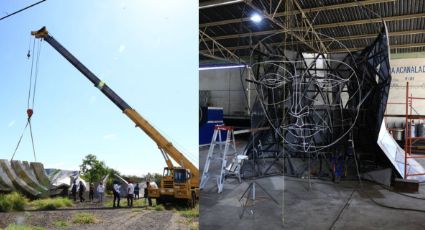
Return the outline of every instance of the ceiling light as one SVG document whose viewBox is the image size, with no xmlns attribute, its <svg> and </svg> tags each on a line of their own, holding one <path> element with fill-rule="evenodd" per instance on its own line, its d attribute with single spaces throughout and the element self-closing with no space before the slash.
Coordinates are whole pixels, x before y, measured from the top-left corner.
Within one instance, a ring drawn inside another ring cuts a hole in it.
<svg viewBox="0 0 425 230">
<path fill-rule="evenodd" d="M 256 23 L 257 23 L 261 22 L 263 18 L 259 15 L 259 14 L 255 13 L 250 17 L 250 20 Z"/>
</svg>

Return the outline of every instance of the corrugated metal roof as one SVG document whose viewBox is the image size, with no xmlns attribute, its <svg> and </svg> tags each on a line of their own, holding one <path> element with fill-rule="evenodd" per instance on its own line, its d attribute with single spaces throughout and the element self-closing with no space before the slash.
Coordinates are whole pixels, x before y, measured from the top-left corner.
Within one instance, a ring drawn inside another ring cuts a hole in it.
<svg viewBox="0 0 425 230">
<path fill-rule="evenodd" d="M 425 36 L 425 0 L 365 0 L 361 1 L 349 0 L 296 0 L 304 11 L 307 18 L 317 32 L 337 39 L 348 48 L 355 49 L 360 49 L 370 44 L 381 29 L 381 19 L 385 19 L 390 35 L 390 47 L 393 52 L 424 52 Z M 282 30 L 282 26 L 289 22 L 290 28 L 301 26 L 302 16 L 296 9 L 296 5 L 292 5 L 291 10 L 285 11 L 286 1 L 272 0 L 253 0 L 251 5 L 270 15 L 276 14 L 273 22 L 265 18 L 258 24 L 249 20 L 250 16 L 255 12 L 250 5 L 242 2 L 200 9 L 200 29 L 225 47 L 239 55 L 246 55 L 255 43 L 269 35 Z M 275 36 L 262 42 L 276 46 L 274 43 L 283 42 L 283 36 Z M 200 50 L 204 50 L 213 43 L 211 41 L 200 42 Z M 211 2 L 225 2 L 225 0 L 199 0 L 203 5 Z M 328 40 L 323 44 L 329 44 Z M 331 49 L 336 45 L 330 45 Z M 288 38 L 294 39 L 289 35 Z"/>
</svg>

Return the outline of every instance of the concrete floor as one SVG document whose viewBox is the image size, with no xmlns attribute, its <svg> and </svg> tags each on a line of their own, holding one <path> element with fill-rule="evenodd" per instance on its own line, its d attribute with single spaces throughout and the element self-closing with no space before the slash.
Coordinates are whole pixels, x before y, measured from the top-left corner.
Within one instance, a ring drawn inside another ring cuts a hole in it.
<svg viewBox="0 0 425 230">
<path fill-rule="evenodd" d="M 338 184 L 331 182 L 319 180 L 311 180 L 309 185 L 309 180 L 278 176 L 258 179 L 255 181 L 262 186 L 279 202 L 278 206 L 263 192 L 257 187 L 257 196 L 256 205 L 247 207 L 244 217 L 240 218 L 242 210 L 242 205 L 238 200 L 252 181 L 243 181 L 240 185 L 237 180 L 231 178 L 227 179 L 223 192 L 218 194 L 214 177 L 209 180 L 205 189 L 201 191 L 200 210 L 200 229 L 204 230 L 213 229 L 314 229 L 417 229 L 425 229 L 425 201 L 404 196 L 387 190 L 379 186 L 364 181 L 362 188 L 357 181 L 344 181 Z M 424 210 L 424 212 L 409 211 L 386 208 L 378 205 L 373 201 L 390 206 Z M 202 148 L 200 152 L 200 163 L 202 171 L 208 149 Z M 408 194 L 425 199 L 425 185 L 422 185 L 418 194 Z M 217 172 L 219 168 L 213 165 L 210 169 L 212 173 Z"/>
<path fill-rule="evenodd" d="M 272 177 L 256 179 L 255 206 L 252 198 L 252 190 L 248 191 L 244 198 L 239 200 L 254 180 L 240 182 L 235 178 L 228 178 L 225 183 L 222 193 L 218 194 L 217 192 L 216 175 L 218 175 L 221 161 L 212 161 L 210 165 L 210 178 L 205 188 L 201 191 L 200 206 L 200 229 L 264 229 L 264 227 L 271 229 L 281 229 L 283 212 L 282 208 L 283 198 L 283 177 Z M 208 147 L 200 148 L 200 168 L 202 174 L 208 151 Z M 246 143 L 237 144 L 237 152 L 242 151 Z M 271 199 L 260 187 L 264 187 L 271 196 Z M 244 204 L 247 204 L 243 216 L 242 214 Z M 248 202 L 246 198 L 248 194 L 250 196 Z M 267 223 L 266 227 L 263 223 Z M 218 153 L 218 147 L 216 147 Z"/>
</svg>

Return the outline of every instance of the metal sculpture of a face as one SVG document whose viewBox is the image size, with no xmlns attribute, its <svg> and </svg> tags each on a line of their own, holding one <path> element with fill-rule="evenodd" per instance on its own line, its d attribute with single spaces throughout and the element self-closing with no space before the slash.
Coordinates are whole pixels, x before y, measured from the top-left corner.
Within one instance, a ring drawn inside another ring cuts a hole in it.
<svg viewBox="0 0 425 230">
<path fill-rule="evenodd" d="M 328 59 L 327 55 L 318 53 L 312 54 L 298 53 L 292 60 L 285 55 L 280 58 L 276 56 L 271 60 L 253 63 L 250 67 L 253 71 L 259 100 L 264 113 L 269 123 L 275 131 L 283 140 L 284 144 L 296 152 L 317 152 L 333 145 L 346 136 L 353 127 L 358 115 L 358 103 L 360 95 L 360 83 L 354 69 L 343 61 Z"/>
</svg>

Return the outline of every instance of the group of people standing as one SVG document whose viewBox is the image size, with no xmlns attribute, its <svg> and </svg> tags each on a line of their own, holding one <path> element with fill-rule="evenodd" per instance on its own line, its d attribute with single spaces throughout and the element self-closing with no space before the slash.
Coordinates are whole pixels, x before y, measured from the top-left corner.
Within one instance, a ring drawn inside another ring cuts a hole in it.
<svg viewBox="0 0 425 230">
<path fill-rule="evenodd" d="M 77 187 L 77 185 L 76 179 L 73 183 L 71 190 L 71 194 L 73 198 L 73 199 L 75 203 L 77 199 L 77 191 L 79 196 L 80 202 L 85 202 L 84 193 L 86 189 L 86 188 L 83 182 L 81 181 L 80 180 Z M 97 187 L 96 191 L 99 197 L 99 202 L 103 202 L 105 187 L 101 181 Z M 89 188 L 89 200 L 92 201 L 94 200 L 94 184 L 92 183 L 90 183 Z"/>
<path fill-rule="evenodd" d="M 127 207 L 133 207 L 133 199 L 140 199 L 140 194 L 139 196 L 140 190 L 139 183 L 134 184 L 130 180 L 127 186 Z M 77 191 L 79 196 L 80 202 L 85 202 L 84 193 L 86 188 L 82 181 L 79 182 L 78 187 L 76 181 L 74 181 L 71 189 L 71 193 L 75 203 L 77 200 Z M 113 194 L 113 207 L 120 207 L 121 191 L 121 185 L 116 181 L 114 181 L 112 190 Z M 98 200 L 101 204 L 104 200 L 105 186 L 101 181 L 97 186 L 96 190 L 99 200 Z M 146 182 L 146 186 L 144 192 L 144 198 L 148 200 L 149 206 L 152 206 L 152 201 L 148 194 L 148 189 L 150 186 L 149 182 Z M 89 200 L 92 201 L 94 200 L 94 184 L 90 182 L 89 191 Z"/>
<path fill-rule="evenodd" d="M 129 207 L 133 207 L 133 200 L 136 199 L 140 199 L 140 191 L 139 182 L 134 185 L 132 181 L 129 181 L 128 185 L 127 186 L 127 206 Z M 113 190 L 113 196 L 114 194 L 113 202 L 113 207 L 122 207 L 120 206 L 121 192 L 121 185 L 116 181 L 114 181 Z M 148 200 L 149 206 L 152 206 L 152 202 L 151 199 L 148 194 L 149 182 L 146 182 L 146 187 L 144 191 L 144 198 Z"/>
</svg>

